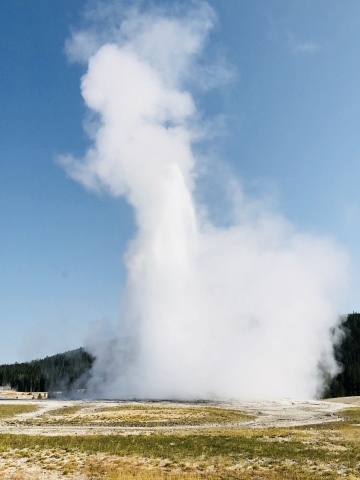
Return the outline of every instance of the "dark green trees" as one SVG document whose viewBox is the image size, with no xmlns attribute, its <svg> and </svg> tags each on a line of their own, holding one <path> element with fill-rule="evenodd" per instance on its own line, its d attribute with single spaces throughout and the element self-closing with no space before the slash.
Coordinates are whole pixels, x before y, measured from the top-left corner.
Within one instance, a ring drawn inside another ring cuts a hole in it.
<svg viewBox="0 0 360 480">
<path fill-rule="evenodd" d="M 336 360 L 342 368 L 342 371 L 331 380 L 324 394 L 324 397 L 336 397 L 360 395 L 360 313 L 352 313 L 343 319 L 341 327 L 344 336 L 334 350 Z"/>
<path fill-rule="evenodd" d="M 25 392 L 39 392 L 52 390 L 69 391 L 75 389 L 80 389 L 84 388 L 89 377 L 94 358 L 82 348 L 61 354 L 54 355 L 41 360 L 35 360 L 31 362 L 17 363 L 10 365 L 0 365 L 0 386 L 10 385 L 14 389 Z"/>
</svg>

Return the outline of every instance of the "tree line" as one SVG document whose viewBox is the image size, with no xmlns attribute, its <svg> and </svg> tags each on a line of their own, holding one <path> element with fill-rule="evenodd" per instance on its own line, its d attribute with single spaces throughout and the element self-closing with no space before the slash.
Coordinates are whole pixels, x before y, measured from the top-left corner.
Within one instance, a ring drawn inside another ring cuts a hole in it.
<svg viewBox="0 0 360 480">
<path fill-rule="evenodd" d="M 334 347 L 334 352 L 335 358 L 341 369 L 339 373 L 334 377 L 328 379 L 327 386 L 323 395 L 324 398 L 350 396 L 356 396 L 360 395 L 360 314 L 355 312 L 342 318 L 340 328 L 341 335 L 340 340 Z"/>
<path fill-rule="evenodd" d="M 8 385 L 13 389 L 24 392 L 67 391 L 85 388 L 94 359 L 84 348 L 80 348 L 71 351 L 28 362 L 0 365 L 0 385 L 4 386 Z"/>
</svg>

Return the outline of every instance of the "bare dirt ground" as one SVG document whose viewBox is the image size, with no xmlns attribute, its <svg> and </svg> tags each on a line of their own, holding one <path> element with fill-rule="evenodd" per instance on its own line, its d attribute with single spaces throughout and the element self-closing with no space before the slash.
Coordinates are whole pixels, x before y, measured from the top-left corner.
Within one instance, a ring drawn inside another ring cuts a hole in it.
<svg viewBox="0 0 360 480">
<path fill-rule="evenodd" d="M 202 430 L 221 427 L 228 428 L 256 428 L 298 426 L 340 421 L 341 417 L 337 413 L 346 407 L 360 405 L 360 397 L 350 397 L 326 401 L 281 399 L 270 401 L 243 401 L 194 403 L 160 402 L 128 402 L 112 400 L 107 401 L 95 400 L 31 400 L 23 397 L 19 399 L 0 399 L 0 412 L 2 405 L 33 405 L 37 407 L 36 411 L 16 415 L 10 419 L 0 419 L 0 433 L 58 436 L 59 435 L 127 435 L 157 431 Z M 140 425 L 114 425 L 109 419 L 109 414 L 105 415 L 105 411 L 111 409 L 119 413 L 126 410 L 126 416 L 136 413 L 138 408 L 157 408 L 164 409 L 164 415 L 169 415 L 169 411 L 186 412 L 186 408 L 191 408 L 193 413 L 196 409 L 213 408 L 244 412 L 246 416 L 234 421 L 214 422 L 192 425 L 190 420 L 186 424 L 152 425 L 146 426 Z"/>
</svg>

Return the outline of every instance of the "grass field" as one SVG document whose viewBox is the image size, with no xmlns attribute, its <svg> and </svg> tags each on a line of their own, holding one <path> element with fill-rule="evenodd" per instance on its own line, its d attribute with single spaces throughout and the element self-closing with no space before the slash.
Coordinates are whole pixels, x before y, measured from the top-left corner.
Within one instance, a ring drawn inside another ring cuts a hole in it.
<svg viewBox="0 0 360 480">
<path fill-rule="evenodd" d="M 1 405 L 0 412 L 0 421 L 6 419 L 4 420 L 9 420 L 16 416 L 16 415 L 34 412 L 38 410 L 39 407 L 37 405 L 21 404 L 17 405 L 11 404 L 3 405 Z"/>
<path fill-rule="evenodd" d="M 214 427 L 206 430 L 194 429 L 137 432 L 130 434 L 85 436 L 81 435 L 57 436 L 0 434 L 0 478 L 12 479 L 51 479 L 60 478 L 128 480 L 137 478 L 141 480 L 175 480 L 180 478 L 190 480 L 248 479 L 329 480 L 346 478 L 354 480 L 360 478 L 360 408 L 348 408 L 341 413 L 345 421 L 303 427 L 239 428 L 228 428 L 229 414 L 232 421 L 233 410 L 210 409 L 206 418 L 214 420 Z M 168 413 L 164 407 L 139 407 L 137 422 L 149 421 L 156 423 Z M 52 416 L 64 418 L 81 413 L 79 408 L 68 407 L 52 411 Z M 191 408 L 181 413 L 189 424 L 203 418 L 205 407 L 197 407 L 191 421 L 189 415 Z M 1 419 L 23 412 L 24 405 L 16 405 L 18 412 L 8 408 L 7 417 L 1 414 Z M 100 408 L 98 414 L 116 413 L 117 409 Z M 178 406 L 172 413 L 177 412 L 173 420 L 179 421 Z M 90 416 L 89 410 L 85 415 Z"/>
<path fill-rule="evenodd" d="M 35 425 L 58 425 L 97 426 L 101 425 L 108 426 L 139 427 L 167 427 L 184 425 L 194 426 L 208 424 L 218 424 L 231 423 L 246 420 L 250 420 L 252 417 L 238 410 L 224 409 L 212 407 L 177 406 L 137 405 L 119 405 L 118 406 L 94 408 L 82 405 L 82 406 L 75 405 L 49 411 L 33 419 L 29 419 L 27 423 Z"/>
</svg>

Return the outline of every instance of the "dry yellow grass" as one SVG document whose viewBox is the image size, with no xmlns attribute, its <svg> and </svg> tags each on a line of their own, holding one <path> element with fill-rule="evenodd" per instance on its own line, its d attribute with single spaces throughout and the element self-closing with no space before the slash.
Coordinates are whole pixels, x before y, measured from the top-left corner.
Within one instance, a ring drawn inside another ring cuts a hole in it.
<svg viewBox="0 0 360 480">
<path fill-rule="evenodd" d="M 111 480 L 179 480 L 206 480 L 235 479 L 280 480 L 360 479 L 360 409 L 352 408 L 343 412 L 344 421 L 317 425 L 299 427 L 241 428 L 227 427 L 228 410 L 223 418 L 223 424 L 214 423 L 211 429 L 187 429 L 180 431 L 170 429 L 163 431 L 137 431 L 131 435 L 54 436 L 50 437 L 39 435 L 0 435 L 0 479 L 40 479 L 53 480 L 63 478 L 82 480 L 98 479 Z M 173 414 L 172 421 L 185 418 L 185 425 L 192 409 L 187 410 L 177 406 L 170 412 L 162 405 L 156 410 L 151 405 L 137 409 L 129 408 L 94 408 L 93 414 L 118 415 L 118 411 L 131 413 L 140 423 L 149 418 L 153 421 L 159 422 L 159 416 Z M 76 405 L 52 411 L 55 417 L 69 418 L 80 414 L 82 410 Z M 193 407 L 195 422 L 205 411 L 210 415 L 220 415 L 204 406 Z M 91 409 L 85 407 L 87 417 L 91 414 Z"/>
<path fill-rule="evenodd" d="M 193 406 L 149 405 L 133 404 L 108 407 L 98 407 L 83 405 L 74 405 L 52 410 L 34 419 L 30 419 L 26 422 L 34 425 L 51 425 L 106 426 L 141 427 L 178 426 L 182 425 L 193 426 L 208 424 L 220 424 L 241 422 L 245 420 L 249 420 L 253 417 L 238 410 L 224 409 L 215 407 Z"/>
<path fill-rule="evenodd" d="M 17 415 L 27 413 L 34 412 L 40 408 L 36 405 L 26 404 L 1 404 L 0 407 L 0 418 L 1 420 L 8 419 L 6 420 L 11 419 Z"/>
</svg>

